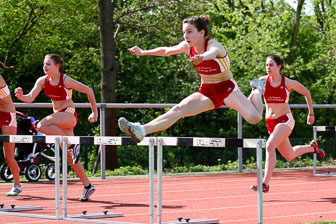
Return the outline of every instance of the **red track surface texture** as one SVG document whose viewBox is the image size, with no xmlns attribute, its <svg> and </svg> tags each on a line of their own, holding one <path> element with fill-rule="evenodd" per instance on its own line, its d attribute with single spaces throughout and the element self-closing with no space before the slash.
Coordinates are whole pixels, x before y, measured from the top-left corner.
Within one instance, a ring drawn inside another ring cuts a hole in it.
<svg viewBox="0 0 336 224">
<path fill-rule="evenodd" d="M 220 223 L 240 224 L 257 223 L 257 194 L 249 189 L 250 185 L 256 184 L 256 174 L 214 174 L 208 175 L 163 177 L 162 212 L 162 222 L 177 221 L 177 217 L 196 219 L 219 219 Z M 263 222 L 271 224 L 283 224 L 300 223 L 331 220 L 336 220 L 336 177 L 314 177 L 311 170 L 297 171 L 276 172 L 271 182 L 270 192 L 263 195 Z M 128 178 L 117 178 L 93 181 L 96 191 L 88 202 L 82 202 L 78 200 L 82 193 L 82 185 L 78 182 L 70 182 L 68 186 L 68 215 L 81 214 L 81 210 L 87 210 L 88 214 L 93 213 L 100 213 L 105 210 L 124 213 L 124 217 L 105 219 L 110 221 L 136 223 L 149 223 L 149 182 L 147 177 Z M 0 188 L 0 202 L 8 206 L 14 204 L 18 206 L 43 206 L 43 210 L 26 212 L 26 213 L 46 215 L 55 215 L 54 183 L 23 183 L 23 193 L 17 197 L 6 197 L 5 193 L 10 190 L 11 185 L 1 183 Z M 0 223 L 77 223 L 63 221 L 0 215 Z"/>
</svg>

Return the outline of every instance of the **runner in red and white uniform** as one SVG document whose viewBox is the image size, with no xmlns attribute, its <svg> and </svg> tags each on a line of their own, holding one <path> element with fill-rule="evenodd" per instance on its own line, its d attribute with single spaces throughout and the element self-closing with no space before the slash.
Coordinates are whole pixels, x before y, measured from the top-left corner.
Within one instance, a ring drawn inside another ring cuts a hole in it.
<svg viewBox="0 0 336 224">
<path fill-rule="evenodd" d="M 96 122 L 98 118 L 98 112 L 94 93 L 91 88 L 63 74 L 63 69 L 64 63 L 60 56 L 56 54 L 49 54 L 45 56 L 43 70 L 46 75 L 38 78 L 30 93 L 23 95 L 23 91 L 21 87 L 15 88 L 15 96 L 20 100 L 28 103 L 32 102 L 43 89 L 46 96 L 50 98 L 53 104 L 53 109 L 54 113 L 42 119 L 37 125 L 37 129 L 44 134 L 49 135 L 74 136 L 74 128 L 77 123 L 77 115 L 74 104 L 71 98 L 72 96 L 72 89 L 86 94 L 91 105 L 92 112 L 87 119 L 91 123 Z M 84 185 L 83 196 L 79 199 L 86 202 L 95 190 L 94 186 L 90 182 L 86 174 L 82 165 L 79 160 L 80 156 L 79 149 L 79 145 L 71 145 L 69 148 L 68 161 Z"/>
<path fill-rule="evenodd" d="M 319 148 L 317 144 L 314 140 L 308 145 L 292 146 L 289 140 L 289 136 L 294 128 L 295 122 L 288 104 L 290 91 L 293 90 L 305 96 L 309 112 L 307 118 L 307 124 L 312 125 L 315 120 L 311 96 L 307 88 L 297 81 L 288 78 L 280 74 L 284 69 L 283 61 L 278 55 L 272 55 L 267 57 L 266 62 L 266 71 L 269 75 L 258 78 L 260 80 L 266 80 L 264 99 L 266 106 L 266 114 L 265 116 L 267 129 L 270 135 L 266 144 L 266 156 L 265 173 L 263 181 L 263 192 L 268 192 L 270 180 L 274 170 L 276 162 L 276 149 L 278 149 L 282 156 L 289 161 L 303 154 L 311 152 L 317 153 L 321 157 L 325 156 L 323 149 Z M 257 190 L 257 186 L 251 186 L 251 190 Z"/>
<path fill-rule="evenodd" d="M 199 91 L 192 94 L 185 98 L 177 105 L 172 108 L 166 113 L 144 125 L 129 122 L 124 118 L 119 118 L 119 126 L 123 132 L 131 136 L 134 141 L 139 142 L 148 134 L 167 129 L 181 118 L 196 115 L 206 111 L 213 110 L 225 105 L 239 112 L 246 121 L 252 124 L 258 123 L 262 118 L 263 105 L 261 96 L 263 96 L 259 89 L 254 90 L 248 99 L 240 92 L 237 84 L 234 80 L 230 68 L 230 62 L 228 54 L 223 45 L 213 39 L 208 39 L 209 31 L 208 27 L 209 21 L 209 16 L 194 16 L 184 19 L 183 24 L 184 41 L 172 47 L 160 47 L 149 50 L 143 50 L 136 45 L 128 50 L 134 55 L 141 56 L 145 55 L 164 56 L 168 56 L 183 53 L 189 56 L 190 60 L 194 65 L 198 71 L 201 77 L 201 86 Z"/>
<path fill-rule="evenodd" d="M 17 131 L 16 110 L 10 95 L 10 91 L 3 77 L 0 74 L 0 126 L 3 135 L 16 135 Z M 15 196 L 19 195 L 22 191 L 22 187 L 20 183 L 20 169 L 14 157 L 15 143 L 10 143 L 6 142 L 8 143 L 3 143 L 3 151 L 4 157 L 13 176 L 14 182 L 11 191 L 6 194 L 8 196 Z M 14 68 L 12 67 L 7 67 L 0 61 L 0 67 L 4 70 L 9 70 Z"/>
</svg>

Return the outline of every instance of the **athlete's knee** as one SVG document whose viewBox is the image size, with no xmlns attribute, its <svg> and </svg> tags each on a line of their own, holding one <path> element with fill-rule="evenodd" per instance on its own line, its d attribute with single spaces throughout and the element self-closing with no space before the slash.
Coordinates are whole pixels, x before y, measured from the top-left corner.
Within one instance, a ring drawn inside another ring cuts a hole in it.
<svg viewBox="0 0 336 224">
<path fill-rule="evenodd" d="M 259 123 L 262 119 L 262 115 L 260 114 L 253 113 L 249 114 L 248 120 L 247 118 L 246 120 L 247 122 L 251 124 L 255 124 Z"/>
<path fill-rule="evenodd" d="M 48 122 L 44 119 L 40 121 L 39 121 L 36 126 L 36 128 L 38 131 L 43 133 L 47 126 L 48 126 Z"/>
<path fill-rule="evenodd" d="M 275 144 L 272 140 L 268 140 L 266 143 L 266 149 L 269 153 L 273 151 L 275 151 L 275 150 L 277 146 Z"/>
<path fill-rule="evenodd" d="M 294 159 L 295 158 L 294 155 L 283 155 L 283 156 L 288 162 Z"/>
<path fill-rule="evenodd" d="M 169 112 L 172 115 L 169 115 L 175 118 L 175 119 L 179 119 L 185 116 L 184 112 L 180 105 L 176 105 L 170 109 Z"/>
</svg>

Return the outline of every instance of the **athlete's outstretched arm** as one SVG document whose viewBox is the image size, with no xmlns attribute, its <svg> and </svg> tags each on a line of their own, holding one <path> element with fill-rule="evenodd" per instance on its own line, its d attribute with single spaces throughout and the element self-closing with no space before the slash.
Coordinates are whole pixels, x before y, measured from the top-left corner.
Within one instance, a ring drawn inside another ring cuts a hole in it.
<svg viewBox="0 0 336 224">
<path fill-rule="evenodd" d="M 16 88 L 14 91 L 16 97 L 20 100 L 27 103 L 31 103 L 37 96 L 41 91 L 43 88 L 43 87 L 45 80 L 46 76 L 42 76 L 36 81 L 34 86 L 30 92 L 29 94 L 23 95 L 23 89 L 20 87 Z"/>
<path fill-rule="evenodd" d="M 168 56 L 176 54 L 185 53 L 189 54 L 188 53 L 189 49 L 188 44 L 184 41 L 183 41 L 177 45 L 169 47 L 160 47 L 148 50 L 144 50 L 140 48 L 137 46 L 132 47 L 128 49 L 133 55 L 142 56 L 146 55 L 159 56 Z"/>
</svg>

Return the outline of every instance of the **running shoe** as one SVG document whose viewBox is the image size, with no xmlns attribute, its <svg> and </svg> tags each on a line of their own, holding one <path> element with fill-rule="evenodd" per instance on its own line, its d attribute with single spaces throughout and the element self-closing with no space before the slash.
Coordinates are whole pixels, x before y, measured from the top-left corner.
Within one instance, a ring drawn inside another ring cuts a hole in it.
<svg viewBox="0 0 336 224">
<path fill-rule="evenodd" d="M 251 84 L 252 89 L 260 89 L 263 95 L 265 91 L 266 79 L 255 79 L 250 81 L 250 86 Z"/>
<path fill-rule="evenodd" d="M 310 147 L 311 145 L 314 149 L 314 153 L 318 154 L 321 158 L 325 157 L 325 153 L 323 149 L 320 148 L 315 140 L 312 140 L 310 144 Z"/>
<path fill-rule="evenodd" d="M 72 156 L 73 163 L 76 164 L 77 164 L 80 158 L 80 144 L 73 144 L 75 145 L 71 145 L 69 149 L 70 149 L 70 152 Z"/>
<path fill-rule="evenodd" d="M 143 139 L 145 136 L 144 129 L 139 122 L 135 123 L 134 123 L 127 121 L 127 119 L 123 117 L 121 117 L 118 121 L 119 128 L 125 133 L 131 137 L 135 142 L 140 143 Z"/>
<path fill-rule="evenodd" d="M 268 186 L 264 184 L 263 183 L 262 188 L 263 193 L 265 193 L 269 192 L 269 186 Z M 257 186 L 253 185 L 249 188 L 252 189 L 253 191 L 257 191 Z"/>
<path fill-rule="evenodd" d="M 91 184 L 90 188 L 88 189 L 87 190 L 84 186 L 83 193 L 83 195 L 80 199 L 80 201 L 88 201 L 89 197 L 95 192 L 95 189 L 93 185 Z"/>
<path fill-rule="evenodd" d="M 18 196 L 22 191 L 22 186 L 19 186 L 15 184 L 13 184 L 11 191 L 6 194 L 6 196 Z"/>
</svg>

